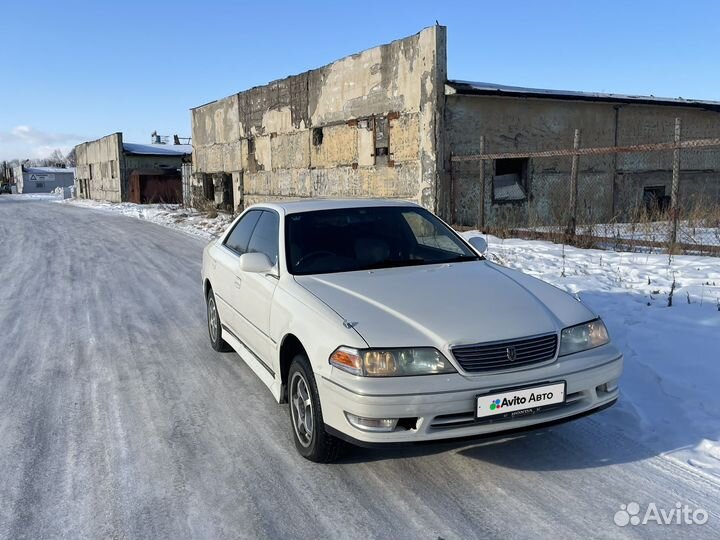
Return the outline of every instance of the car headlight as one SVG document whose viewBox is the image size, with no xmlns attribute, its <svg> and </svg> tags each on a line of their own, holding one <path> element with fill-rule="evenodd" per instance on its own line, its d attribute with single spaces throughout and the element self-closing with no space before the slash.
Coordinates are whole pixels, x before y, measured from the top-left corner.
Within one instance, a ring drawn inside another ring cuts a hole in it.
<svg viewBox="0 0 720 540">
<path fill-rule="evenodd" d="M 329 361 L 331 365 L 357 375 L 371 377 L 409 376 L 450 373 L 456 373 L 455 367 L 437 350 L 433 348 L 409 348 L 360 350 L 347 347 L 340 347 L 330 356 Z"/>
<path fill-rule="evenodd" d="M 598 347 L 607 344 L 610 340 L 609 335 L 605 326 L 601 319 L 595 319 L 595 320 L 568 328 L 562 330 L 559 356 L 567 355 Z"/>
</svg>

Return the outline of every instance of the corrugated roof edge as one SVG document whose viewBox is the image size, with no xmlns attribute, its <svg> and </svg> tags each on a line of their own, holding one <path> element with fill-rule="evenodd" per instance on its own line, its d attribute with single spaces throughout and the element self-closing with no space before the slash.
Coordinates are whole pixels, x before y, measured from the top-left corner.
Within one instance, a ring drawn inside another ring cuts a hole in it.
<svg viewBox="0 0 720 540">
<path fill-rule="evenodd" d="M 458 94 L 467 95 L 490 95 L 514 97 L 524 97 L 544 99 L 552 99 L 620 103 L 633 103 L 668 106 L 679 106 L 701 108 L 720 112 L 720 101 L 701 100 L 678 98 L 667 98 L 651 96 L 641 96 L 605 93 L 557 90 L 530 88 L 479 82 L 456 80 L 449 80 L 445 83 Z"/>
</svg>

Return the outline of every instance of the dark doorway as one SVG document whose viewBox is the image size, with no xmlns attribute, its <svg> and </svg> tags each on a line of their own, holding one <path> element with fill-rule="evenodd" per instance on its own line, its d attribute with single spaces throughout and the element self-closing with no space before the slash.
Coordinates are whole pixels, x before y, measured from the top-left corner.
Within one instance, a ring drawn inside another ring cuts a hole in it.
<svg viewBox="0 0 720 540">
<path fill-rule="evenodd" d="M 205 199 L 209 201 L 213 201 L 214 203 L 215 197 L 215 193 L 214 182 L 212 176 L 207 174 L 203 174 L 202 178 L 203 186 L 203 194 Z"/>
<path fill-rule="evenodd" d="M 146 170 L 133 170 L 130 176 L 130 192 L 129 201 L 135 203 L 141 204 L 162 203 L 178 204 L 182 202 L 182 180 L 179 172 L 175 170 L 152 169 Z"/>
<path fill-rule="evenodd" d="M 234 192 L 233 188 L 232 175 L 228 174 L 222 174 L 221 177 L 222 199 L 222 203 L 220 205 L 221 209 L 229 212 L 233 212 L 234 208 Z"/>
</svg>

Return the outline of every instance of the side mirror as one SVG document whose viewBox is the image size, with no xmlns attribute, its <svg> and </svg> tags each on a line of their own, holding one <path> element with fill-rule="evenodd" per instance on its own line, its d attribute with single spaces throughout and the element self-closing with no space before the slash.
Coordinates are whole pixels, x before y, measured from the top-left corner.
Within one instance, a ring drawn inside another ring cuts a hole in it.
<svg viewBox="0 0 720 540">
<path fill-rule="evenodd" d="M 487 242 L 483 237 L 479 236 L 475 236 L 468 239 L 468 241 L 479 253 L 484 254 L 487 252 L 488 246 Z"/>
<path fill-rule="evenodd" d="M 263 253 L 255 252 L 247 253 L 240 256 L 238 267 L 240 271 L 254 273 L 269 273 L 273 269 L 273 265 L 267 256 Z"/>
</svg>

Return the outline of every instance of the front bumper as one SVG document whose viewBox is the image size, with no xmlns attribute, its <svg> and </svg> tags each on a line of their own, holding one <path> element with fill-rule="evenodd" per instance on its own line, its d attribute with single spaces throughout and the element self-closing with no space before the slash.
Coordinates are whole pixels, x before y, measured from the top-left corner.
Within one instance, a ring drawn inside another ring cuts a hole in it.
<svg viewBox="0 0 720 540">
<path fill-rule="evenodd" d="M 619 397 L 617 382 L 622 373 L 623 355 L 611 344 L 597 349 L 562 358 L 549 365 L 520 371 L 470 376 L 460 374 L 377 380 L 351 376 L 339 370 L 333 370 L 329 377 L 318 377 L 318 388 L 323 409 L 323 418 L 329 431 L 360 444 L 407 443 L 489 435 L 520 430 L 581 416 L 610 405 Z M 510 419 L 475 421 L 474 414 L 476 396 L 504 389 L 566 380 L 566 402 L 554 408 L 549 408 L 532 415 Z M 356 428 L 348 422 L 344 412 L 367 418 L 408 418 L 392 432 L 371 432 Z"/>
</svg>

